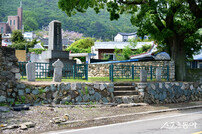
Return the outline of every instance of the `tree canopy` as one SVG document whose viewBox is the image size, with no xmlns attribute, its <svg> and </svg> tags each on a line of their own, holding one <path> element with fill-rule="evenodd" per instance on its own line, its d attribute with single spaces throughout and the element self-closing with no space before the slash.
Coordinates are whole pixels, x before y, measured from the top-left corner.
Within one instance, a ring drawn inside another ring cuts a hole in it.
<svg viewBox="0 0 202 134">
<path fill-rule="evenodd" d="M 25 40 L 23 36 L 21 31 L 20 30 L 16 30 L 12 32 L 12 38 L 11 36 L 12 45 L 8 46 L 14 48 L 18 50 L 26 50 L 30 48 L 34 47 L 34 45 L 38 43 L 36 40 L 37 39 L 34 39 L 30 42 Z"/>
<path fill-rule="evenodd" d="M 131 14 L 131 20 L 132 24 L 138 27 L 138 33 L 140 36 L 149 34 L 153 38 L 166 50 L 170 53 L 171 57 L 175 62 L 176 72 L 176 80 L 185 80 L 186 76 L 186 66 L 185 62 L 188 57 L 192 57 L 193 54 L 197 52 L 201 49 L 201 35 L 199 35 L 197 31 L 202 27 L 202 16 L 201 12 L 202 8 L 202 0 L 59 0 L 58 4 L 60 9 L 66 12 L 66 14 L 70 16 L 78 12 L 86 12 L 88 8 L 92 8 L 98 13 L 102 9 L 107 8 L 107 10 L 110 14 L 110 20 L 119 19 L 120 15 L 124 13 Z"/>
</svg>

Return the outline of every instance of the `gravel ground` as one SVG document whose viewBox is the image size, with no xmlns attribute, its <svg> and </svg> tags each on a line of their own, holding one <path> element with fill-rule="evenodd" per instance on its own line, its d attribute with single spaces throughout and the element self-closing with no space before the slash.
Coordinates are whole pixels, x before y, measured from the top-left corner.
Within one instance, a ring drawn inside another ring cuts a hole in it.
<svg viewBox="0 0 202 134">
<path fill-rule="evenodd" d="M 56 124 L 52 122 L 53 118 L 58 117 L 62 119 L 64 119 L 64 115 L 67 114 L 69 115 L 69 119 L 68 121 L 80 120 L 93 119 L 97 117 L 101 117 L 131 113 L 135 113 L 149 111 L 165 109 L 172 108 L 181 107 L 185 107 L 195 105 L 201 105 L 202 101 L 198 101 L 200 102 L 182 103 L 177 104 L 155 105 L 142 106 L 134 107 L 122 108 L 115 106 L 92 105 L 88 106 L 74 106 L 74 107 L 67 105 L 63 105 L 63 107 L 56 106 L 52 107 L 48 106 L 34 106 L 30 107 L 30 110 L 26 111 L 22 111 L 18 112 L 10 110 L 6 112 L 0 112 L 0 133 L 10 134 L 11 133 L 15 134 L 22 133 L 39 133 L 48 131 L 61 129 L 76 128 L 85 126 L 85 122 L 81 123 L 70 124 L 66 125 L 62 125 Z M 30 121 L 36 124 L 34 128 L 29 128 L 26 130 L 21 130 L 20 128 L 8 129 L 3 129 L 3 124 L 7 124 L 7 126 L 13 125 L 16 124 L 21 124 L 25 122 L 30 122 Z M 115 121 L 112 120 L 108 121 L 108 120 L 103 122 L 102 120 L 100 121 L 95 121 L 90 125 L 91 127 L 94 123 L 96 125 L 101 124 L 99 125 L 110 123 L 118 122 L 117 120 Z"/>
</svg>

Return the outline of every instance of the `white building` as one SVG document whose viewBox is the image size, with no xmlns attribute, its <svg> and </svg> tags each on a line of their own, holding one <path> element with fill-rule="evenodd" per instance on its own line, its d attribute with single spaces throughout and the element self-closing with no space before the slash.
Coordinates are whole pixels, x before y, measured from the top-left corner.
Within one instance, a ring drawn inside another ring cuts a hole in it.
<svg viewBox="0 0 202 134">
<path fill-rule="evenodd" d="M 114 37 L 114 41 L 117 42 L 127 42 L 131 39 L 138 38 L 137 33 L 119 33 Z M 145 36 L 144 39 L 148 39 L 148 36 Z"/>
<path fill-rule="evenodd" d="M 32 32 L 24 32 L 23 35 L 25 39 L 25 40 L 30 41 L 32 41 L 34 38 L 34 33 Z"/>
<path fill-rule="evenodd" d="M 132 47 L 130 43 L 131 42 L 96 42 L 95 41 L 94 46 L 91 47 L 91 53 L 97 54 L 95 55 L 97 56 L 92 56 L 93 59 L 102 59 L 106 56 L 109 56 L 110 58 L 110 60 L 116 60 L 115 54 L 114 53 L 115 49 L 123 49 L 128 46 L 133 50 L 140 48 L 144 45 L 153 45 L 154 42 L 138 42 L 136 46 L 135 47 L 135 48 Z"/>
</svg>

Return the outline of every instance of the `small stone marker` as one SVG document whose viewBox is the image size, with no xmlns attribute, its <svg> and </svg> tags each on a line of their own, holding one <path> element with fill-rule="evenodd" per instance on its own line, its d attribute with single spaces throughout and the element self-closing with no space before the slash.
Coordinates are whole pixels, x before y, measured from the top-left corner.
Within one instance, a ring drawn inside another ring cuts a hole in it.
<svg viewBox="0 0 202 134">
<path fill-rule="evenodd" d="M 142 69 L 141 71 L 140 69 L 140 81 L 143 82 L 147 82 L 147 71 Z"/>
<path fill-rule="evenodd" d="M 61 63 L 60 59 L 59 59 L 52 64 L 52 65 L 54 68 L 53 81 L 56 82 L 61 82 L 62 76 L 62 69 L 64 66 L 62 62 Z"/>
<path fill-rule="evenodd" d="M 157 68 L 156 69 L 156 81 L 161 81 L 161 68 L 159 67 Z"/>
<path fill-rule="evenodd" d="M 26 68 L 27 80 L 30 81 L 35 81 L 35 63 L 31 62 L 30 62 L 26 64 Z"/>
</svg>

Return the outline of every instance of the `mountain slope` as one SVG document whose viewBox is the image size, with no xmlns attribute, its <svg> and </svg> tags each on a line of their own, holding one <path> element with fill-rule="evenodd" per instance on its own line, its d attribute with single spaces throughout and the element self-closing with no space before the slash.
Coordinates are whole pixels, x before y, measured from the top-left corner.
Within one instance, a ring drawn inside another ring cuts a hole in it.
<svg viewBox="0 0 202 134">
<path fill-rule="evenodd" d="M 89 9 L 86 13 L 82 14 L 83 13 L 78 13 L 72 17 L 68 17 L 65 13 L 60 10 L 57 5 L 58 0 L 23 0 L 23 23 L 25 27 L 25 30 L 29 31 L 41 29 L 43 25 L 44 26 L 47 26 L 51 20 L 58 20 L 62 22 L 62 26 L 64 30 L 74 31 L 82 33 L 86 36 L 94 37 L 99 38 L 106 39 L 110 39 L 114 36 L 119 32 L 132 32 L 136 31 L 136 28 L 131 25 L 130 20 L 130 16 L 126 15 L 122 15 L 120 19 L 117 21 L 110 21 L 108 12 L 106 10 L 102 10 L 99 14 L 96 14 L 93 9 Z M 16 15 L 17 13 L 17 7 L 19 7 L 20 0 L 10 0 L 12 1 L 5 0 L 1 0 L 0 3 L 0 22 L 3 21 L 7 21 L 7 16 L 12 15 Z"/>
</svg>

